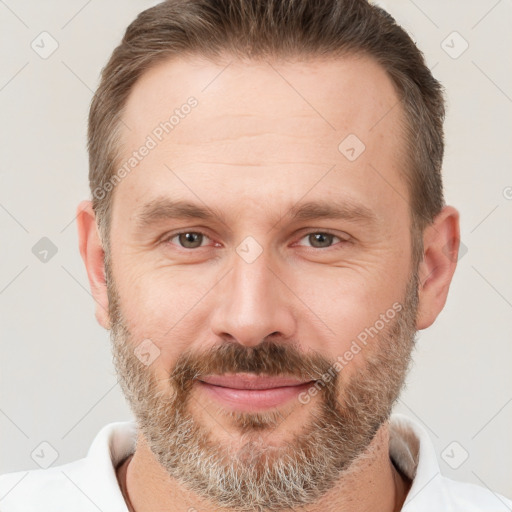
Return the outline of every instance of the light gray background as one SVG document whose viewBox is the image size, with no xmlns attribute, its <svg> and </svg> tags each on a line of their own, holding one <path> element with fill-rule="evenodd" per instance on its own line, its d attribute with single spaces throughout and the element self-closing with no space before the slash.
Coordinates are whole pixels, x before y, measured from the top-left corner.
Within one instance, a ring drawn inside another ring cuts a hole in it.
<svg viewBox="0 0 512 512">
<path fill-rule="evenodd" d="M 0 217 L 2 233 L 0 277 L 1 344 L 0 375 L 0 473 L 38 467 L 30 454 L 45 440 L 58 452 L 57 465 L 83 457 L 96 433 L 105 423 L 131 418 L 116 380 L 111 362 L 108 333 L 97 325 L 84 266 L 79 255 L 74 217 L 77 203 L 90 195 L 87 187 L 86 116 L 100 71 L 130 21 L 142 10 L 157 2 L 148 0 L 114 1 L 86 0 L 0 0 L 1 50 L 0 102 L 2 111 Z M 446 306 L 433 327 L 419 333 L 418 347 L 406 389 L 396 409 L 421 422 L 430 433 L 437 450 L 442 472 L 455 479 L 473 482 L 512 497 L 512 269 L 512 120 L 511 1 L 388 0 L 382 3 L 409 32 L 425 54 L 430 67 L 447 89 L 446 154 L 444 169 L 447 202 L 461 211 L 461 239 L 468 252 L 461 256 Z M 42 59 L 30 46 L 43 30 L 49 32 L 60 46 L 48 59 Z M 45 263 L 36 258 L 31 248 L 44 236 L 56 245 L 58 252 Z M 467 450 L 469 457 L 458 469 L 451 469 L 441 454 L 455 440 L 458 444 L 447 449 L 453 466 Z M 470 47 L 457 58 L 451 58 L 463 48 L 464 41 L 452 32 L 457 31 Z"/>
</svg>

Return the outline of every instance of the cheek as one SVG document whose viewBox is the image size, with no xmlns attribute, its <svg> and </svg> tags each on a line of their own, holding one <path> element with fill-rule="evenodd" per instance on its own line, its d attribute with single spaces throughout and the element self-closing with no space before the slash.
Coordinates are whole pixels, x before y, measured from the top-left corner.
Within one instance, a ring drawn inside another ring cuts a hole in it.
<svg viewBox="0 0 512 512">
<path fill-rule="evenodd" d="M 400 274 L 401 261 L 393 260 L 389 251 L 377 250 L 365 259 L 342 266 L 305 263 L 281 267 L 281 277 L 288 287 L 276 286 L 269 289 L 269 293 L 279 294 L 275 302 L 294 316 L 296 323 L 295 336 L 308 348 L 316 349 L 332 361 L 346 353 L 354 341 L 397 301 L 402 299 L 401 291 L 405 285 L 405 276 Z M 192 265 L 179 267 L 164 264 L 148 266 L 134 261 L 122 261 L 118 268 L 116 281 L 123 311 L 135 345 L 148 338 L 161 352 L 151 367 L 154 371 L 163 372 L 173 368 L 177 359 L 183 352 L 191 349 L 198 350 L 215 341 L 211 325 L 212 314 L 221 306 L 223 300 L 229 300 L 232 289 L 221 278 L 230 269 L 222 265 Z M 364 356 L 356 358 L 364 361 Z"/>
<path fill-rule="evenodd" d="M 305 323 L 299 324 L 299 330 L 308 335 L 310 347 L 318 350 L 331 360 L 343 355 L 354 346 L 354 342 L 358 343 L 362 348 L 370 348 L 370 343 L 366 347 L 365 342 L 371 342 L 395 314 L 393 305 L 402 300 L 402 290 L 405 285 L 405 278 L 392 271 L 372 273 L 358 269 L 337 268 L 325 273 L 319 272 L 312 276 L 304 274 L 290 286 L 303 304 L 301 317 Z M 299 331 L 299 339 L 303 337 Z"/>
<path fill-rule="evenodd" d="M 209 291 L 218 279 L 214 271 L 209 272 L 199 272 L 194 269 L 180 269 L 169 267 L 127 272 L 118 284 L 121 307 L 132 337 L 132 342 L 135 347 L 144 340 L 149 339 L 159 349 L 159 356 L 151 366 L 153 368 L 171 369 L 180 355 L 194 345 L 203 327 L 198 318 L 198 312 L 204 309 L 203 302 Z"/>
<path fill-rule="evenodd" d="M 135 324 L 153 330 L 170 330 L 180 318 L 187 314 L 201 298 L 205 295 L 215 282 L 215 276 L 211 273 L 211 279 L 208 278 L 208 272 L 199 272 L 197 268 L 157 267 L 145 268 L 139 265 L 139 270 L 126 272 L 118 285 L 123 310 L 128 318 Z M 131 268 L 137 268 L 134 263 Z"/>
</svg>

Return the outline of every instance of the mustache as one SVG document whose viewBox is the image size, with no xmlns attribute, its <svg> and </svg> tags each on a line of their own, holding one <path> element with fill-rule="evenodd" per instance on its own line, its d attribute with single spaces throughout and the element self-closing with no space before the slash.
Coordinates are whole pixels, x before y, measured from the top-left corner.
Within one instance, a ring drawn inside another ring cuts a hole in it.
<svg viewBox="0 0 512 512">
<path fill-rule="evenodd" d="M 215 346 L 201 353 L 196 353 L 189 351 L 180 355 L 169 377 L 173 384 L 181 391 L 189 390 L 194 380 L 211 374 L 240 373 L 253 373 L 257 375 L 280 376 L 287 376 L 310 380 L 317 380 L 331 368 L 333 363 L 317 352 L 303 353 L 295 343 L 283 343 L 279 344 L 273 341 L 265 340 L 256 346 L 248 347 L 232 341 L 227 341 Z"/>
</svg>

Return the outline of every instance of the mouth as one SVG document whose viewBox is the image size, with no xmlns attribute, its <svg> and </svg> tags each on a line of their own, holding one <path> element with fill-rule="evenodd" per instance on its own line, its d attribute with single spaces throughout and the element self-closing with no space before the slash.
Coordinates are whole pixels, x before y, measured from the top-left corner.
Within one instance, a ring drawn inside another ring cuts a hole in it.
<svg viewBox="0 0 512 512">
<path fill-rule="evenodd" d="M 213 375 L 202 377 L 197 382 L 202 391 L 225 407 L 243 412 L 254 412 L 280 406 L 294 398 L 297 398 L 300 393 L 305 391 L 315 382 L 311 380 L 302 380 L 290 377 L 270 376 L 250 374 L 226 374 L 224 375 Z"/>
</svg>

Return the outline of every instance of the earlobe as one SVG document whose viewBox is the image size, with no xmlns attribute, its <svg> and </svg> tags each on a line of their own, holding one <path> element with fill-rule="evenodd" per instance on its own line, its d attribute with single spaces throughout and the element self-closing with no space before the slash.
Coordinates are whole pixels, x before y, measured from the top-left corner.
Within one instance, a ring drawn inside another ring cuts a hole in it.
<svg viewBox="0 0 512 512">
<path fill-rule="evenodd" d="M 105 277 L 104 258 L 105 255 L 98 232 L 95 214 L 92 206 L 92 202 L 88 200 L 84 200 L 77 206 L 77 223 L 80 253 L 85 264 L 92 294 L 96 304 L 96 317 L 99 323 L 106 329 L 110 329 L 110 320 L 108 312 L 108 297 Z"/>
<path fill-rule="evenodd" d="M 435 320 L 445 305 L 450 285 L 457 263 L 460 240 L 459 213 L 456 209 L 450 206 L 445 206 L 435 219 L 433 223 L 426 228 L 423 235 L 424 249 L 423 261 L 419 264 L 419 286 L 418 290 L 419 298 L 419 304 L 416 323 L 416 328 L 420 330 L 429 327 Z"/>
</svg>

